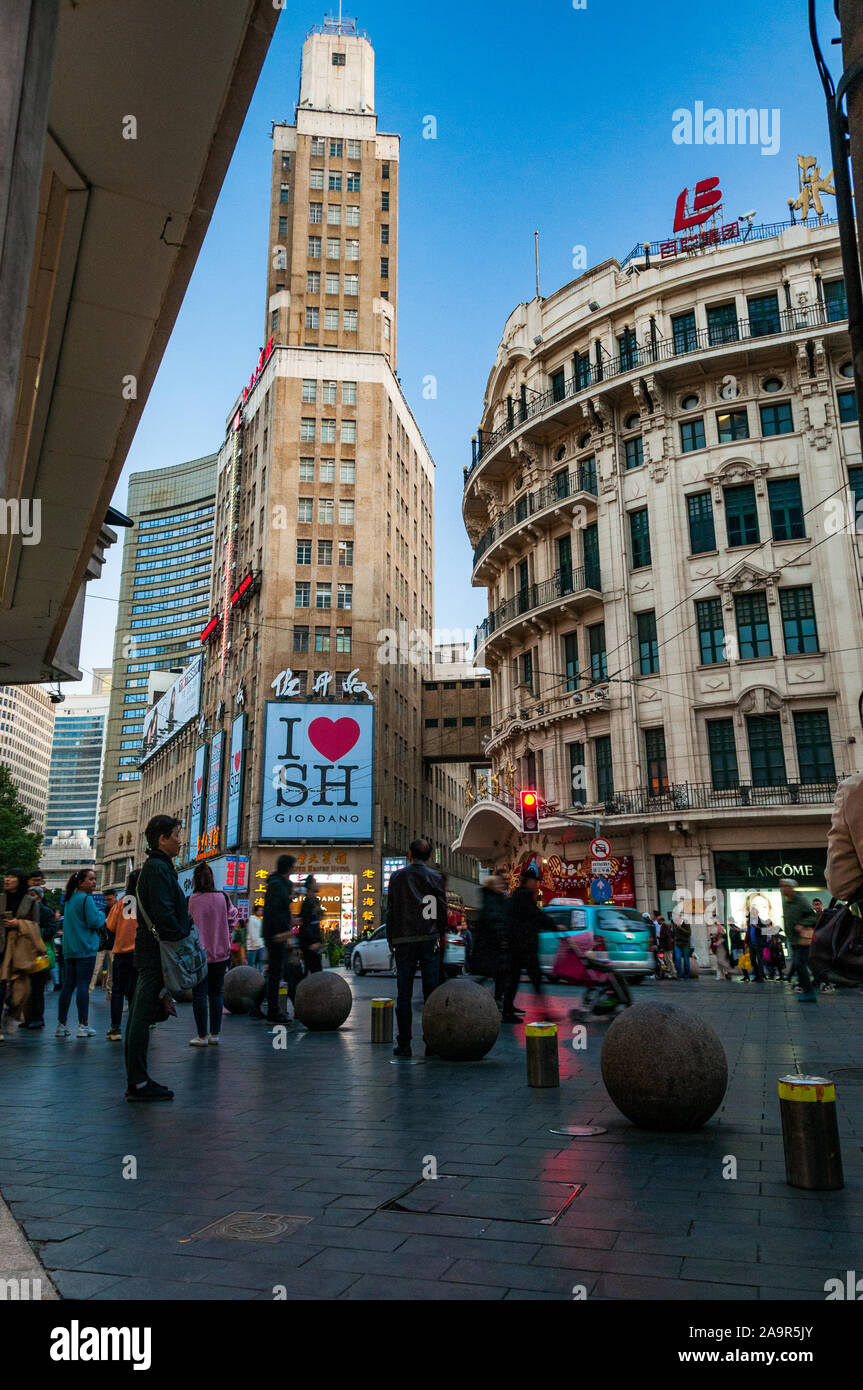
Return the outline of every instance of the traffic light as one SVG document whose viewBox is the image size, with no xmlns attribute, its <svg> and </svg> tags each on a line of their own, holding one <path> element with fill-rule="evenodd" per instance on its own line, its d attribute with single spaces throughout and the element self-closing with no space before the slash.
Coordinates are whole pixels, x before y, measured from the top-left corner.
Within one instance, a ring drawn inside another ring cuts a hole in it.
<svg viewBox="0 0 863 1390">
<path fill-rule="evenodd" d="M 531 790 L 523 790 L 520 794 L 520 804 L 522 827 L 524 833 L 528 834 L 539 833 L 539 799 L 537 793 Z"/>
</svg>

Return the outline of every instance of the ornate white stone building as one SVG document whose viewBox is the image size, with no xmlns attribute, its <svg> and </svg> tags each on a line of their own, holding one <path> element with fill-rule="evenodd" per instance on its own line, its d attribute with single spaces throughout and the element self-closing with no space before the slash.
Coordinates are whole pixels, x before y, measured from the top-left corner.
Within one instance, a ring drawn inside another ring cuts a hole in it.
<svg viewBox="0 0 863 1390">
<path fill-rule="evenodd" d="M 489 864 L 514 862 L 533 850 L 563 878 L 587 858 L 591 819 L 598 820 L 615 862 L 604 870 L 616 900 L 668 912 L 682 890 L 698 901 L 710 889 L 724 890 L 723 911 L 738 920 L 748 892 L 764 890 L 773 909 L 776 879 L 791 869 L 811 896 L 823 886 L 825 838 L 836 780 L 863 767 L 858 703 L 863 642 L 861 543 L 854 521 L 863 478 L 838 235 L 824 225 L 755 229 L 754 235 L 695 253 L 601 264 L 550 296 L 517 306 L 507 321 L 489 379 L 472 466 L 467 469 L 462 513 L 475 552 L 472 583 L 489 589 L 489 615 L 478 631 L 475 661 L 491 670 L 492 728 L 486 747 L 499 779 L 466 815 L 456 846 Z M 518 789 L 536 787 L 543 800 L 539 835 L 523 837 L 517 810 Z"/>
</svg>

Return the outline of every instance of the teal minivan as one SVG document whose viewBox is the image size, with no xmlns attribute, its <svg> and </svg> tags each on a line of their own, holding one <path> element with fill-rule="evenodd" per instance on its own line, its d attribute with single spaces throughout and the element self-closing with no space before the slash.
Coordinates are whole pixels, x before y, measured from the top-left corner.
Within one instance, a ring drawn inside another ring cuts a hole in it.
<svg viewBox="0 0 863 1390">
<path fill-rule="evenodd" d="M 554 899 L 543 911 L 557 923 L 557 930 L 539 933 L 539 960 L 542 973 L 546 978 L 553 979 L 553 968 L 562 936 L 589 930 L 605 939 L 609 961 L 616 972 L 626 977 L 630 983 L 638 983 L 644 978 L 655 973 L 655 958 L 652 948 L 654 936 L 637 909 L 609 905 L 573 905 L 565 900 Z"/>
</svg>

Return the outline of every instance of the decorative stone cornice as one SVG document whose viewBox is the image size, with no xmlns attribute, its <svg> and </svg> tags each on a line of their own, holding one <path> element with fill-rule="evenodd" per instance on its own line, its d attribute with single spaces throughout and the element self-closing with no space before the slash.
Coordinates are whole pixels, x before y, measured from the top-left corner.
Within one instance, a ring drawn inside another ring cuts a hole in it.
<svg viewBox="0 0 863 1390">
<path fill-rule="evenodd" d="M 722 505 L 723 499 L 722 488 L 726 486 L 741 483 L 754 483 L 757 496 L 764 496 L 764 476 L 767 471 L 767 465 L 744 458 L 737 458 L 724 463 L 717 468 L 705 474 L 705 479 L 711 486 L 714 505 Z"/>
<path fill-rule="evenodd" d="M 766 588 L 768 603 L 776 604 L 776 586 L 782 577 L 779 569 L 768 571 L 748 560 L 743 560 L 737 568 L 725 576 L 717 579 L 717 586 L 723 595 L 723 606 L 730 611 L 733 607 L 733 594 Z"/>
</svg>

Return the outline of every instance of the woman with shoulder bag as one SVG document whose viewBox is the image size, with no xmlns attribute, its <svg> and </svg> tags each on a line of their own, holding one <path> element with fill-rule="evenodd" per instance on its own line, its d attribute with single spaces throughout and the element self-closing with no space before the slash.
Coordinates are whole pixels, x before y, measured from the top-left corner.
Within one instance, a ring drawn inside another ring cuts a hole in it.
<svg viewBox="0 0 863 1390">
<path fill-rule="evenodd" d="M 196 865 L 193 878 L 194 890 L 189 900 L 189 913 L 198 930 L 200 941 L 207 955 L 207 974 L 193 989 L 193 1008 L 198 1035 L 189 1041 L 191 1046 L 218 1045 L 223 1009 L 223 983 L 231 958 L 232 933 L 239 919 L 239 914 L 226 893 L 216 890 L 212 870 L 205 861 Z M 207 1031 L 209 1009 L 209 1037 Z"/>
<path fill-rule="evenodd" d="M 39 931 L 39 906 L 37 898 L 28 889 L 26 873 L 14 871 L 5 875 L 0 913 L 2 922 L 2 966 L 0 970 L 0 1009 L 4 1000 L 7 1007 L 6 1031 L 16 1031 L 23 1018 L 24 1005 L 30 994 L 30 970 L 43 956 L 47 961 L 47 951 Z"/>
</svg>

